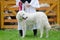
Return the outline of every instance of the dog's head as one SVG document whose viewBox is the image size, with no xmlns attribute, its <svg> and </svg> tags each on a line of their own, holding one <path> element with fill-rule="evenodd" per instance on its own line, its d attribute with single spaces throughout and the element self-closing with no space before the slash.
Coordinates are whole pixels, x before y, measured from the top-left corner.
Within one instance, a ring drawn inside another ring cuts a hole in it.
<svg viewBox="0 0 60 40">
<path fill-rule="evenodd" d="M 23 11 L 19 11 L 18 13 L 20 21 L 21 20 L 26 20 L 27 18 L 26 13 Z"/>
</svg>

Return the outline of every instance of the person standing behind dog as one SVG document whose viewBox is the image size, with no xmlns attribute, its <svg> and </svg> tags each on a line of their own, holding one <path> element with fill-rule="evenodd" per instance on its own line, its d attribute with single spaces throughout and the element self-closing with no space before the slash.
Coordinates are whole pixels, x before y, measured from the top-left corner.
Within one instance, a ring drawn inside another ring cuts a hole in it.
<svg viewBox="0 0 60 40">
<path fill-rule="evenodd" d="M 40 6 L 38 0 L 16 0 L 16 5 L 22 8 L 22 9 L 21 10 L 25 11 L 27 13 L 35 13 L 36 12 L 36 8 L 39 8 Z M 18 22 L 18 24 L 19 28 L 18 26 L 19 34 L 21 34 L 21 37 L 23 35 L 22 32 L 23 31 L 22 28 Z M 34 36 L 38 35 L 37 34 L 37 29 L 36 25 L 34 25 L 33 30 Z M 19 2 L 22 2 L 22 7 L 19 5 Z"/>
</svg>

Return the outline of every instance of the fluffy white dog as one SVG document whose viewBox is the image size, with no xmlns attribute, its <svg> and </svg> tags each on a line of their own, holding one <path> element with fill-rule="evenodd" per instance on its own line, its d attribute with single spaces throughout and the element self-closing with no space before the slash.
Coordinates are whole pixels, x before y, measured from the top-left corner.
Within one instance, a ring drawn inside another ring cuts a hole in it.
<svg viewBox="0 0 60 40">
<path fill-rule="evenodd" d="M 48 19 L 44 12 L 40 12 L 32 13 L 27 13 L 23 11 L 19 11 L 16 16 L 16 17 L 18 21 L 22 27 L 23 31 L 23 37 L 25 37 L 26 29 L 26 25 L 30 25 L 28 26 L 36 24 L 37 25 L 37 29 L 40 29 L 40 35 L 41 33 L 40 38 L 44 37 L 43 36 L 43 31 L 45 27 L 46 29 L 46 37 L 48 37 L 48 32 L 51 28 L 50 23 L 49 25 Z"/>
</svg>

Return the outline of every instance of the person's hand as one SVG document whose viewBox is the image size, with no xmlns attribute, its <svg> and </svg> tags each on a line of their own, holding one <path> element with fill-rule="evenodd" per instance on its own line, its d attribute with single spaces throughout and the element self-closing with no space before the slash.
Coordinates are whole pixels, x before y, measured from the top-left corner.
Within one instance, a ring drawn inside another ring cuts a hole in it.
<svg viewBox="0 0 60 40">
<path fill-rule="evenodd" d="M 30 5 L 26 5 L 26 7 L 30 7 Z"/>
</svg>

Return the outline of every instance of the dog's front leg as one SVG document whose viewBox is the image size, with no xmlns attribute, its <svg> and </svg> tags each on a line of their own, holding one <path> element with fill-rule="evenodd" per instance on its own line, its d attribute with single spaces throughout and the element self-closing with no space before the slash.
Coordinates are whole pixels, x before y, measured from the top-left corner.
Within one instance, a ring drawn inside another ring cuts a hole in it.
<svg viewBox="0 0 60 40">
<path fill-rule="evenodd" d="M 26 32 L 26 24 L 24 20 L 22 27 L 23 31 L 23 36 L 22 36 L 24 39 Z"/>
<path fill-rule="evenodd" d="M 24 38 L 26 34 L 26 28 L 27 27 L 23 28 L 23 36 L 22 37 Z"/>
</svg>

